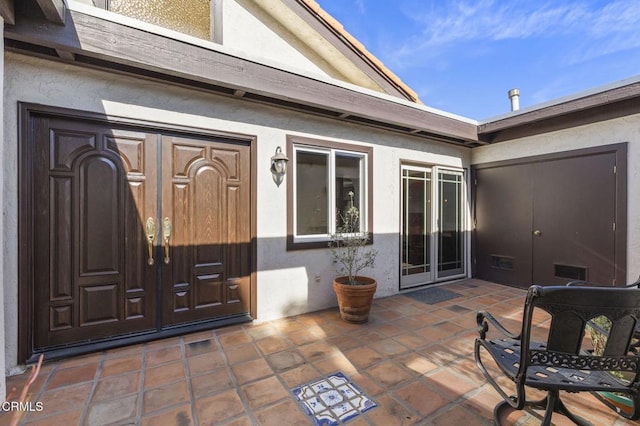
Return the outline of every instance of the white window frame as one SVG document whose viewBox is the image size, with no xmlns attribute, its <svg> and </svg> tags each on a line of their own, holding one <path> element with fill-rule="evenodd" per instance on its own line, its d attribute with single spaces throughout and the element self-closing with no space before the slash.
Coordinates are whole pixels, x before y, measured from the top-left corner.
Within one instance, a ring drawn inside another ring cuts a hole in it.
<svg viewBox="0 0 640 426">
<path fill-rule="evenodd" d="M 294 170 L 291 177 L 293 181 L 293 243 L 306 243 L 329 242 L 331 235 L 336 232 L 336 220 L 335 216 L 336 208 L 336 189 L 335 185 L 336 175 L 336 155 L 342 154 L 346 156 L 355 157 L 360 159 L 360 190 L 359 199 L 360 227 L 363 234 L 369 232 L 368 226 L 369 220 L 368 202 L 371 195 L 368 192 L 369 185 L 368 178 L 368 154 L 364 152 L 353 151 L 346 149 L 339 148 L 307 145 L 293 142 L 293 158 Z M 327 180 L 328 186 L 327 196 L 328 206 L 327 214 L 328 234 L 301 235 L 297 235 L 297 209 L 298 205 L 297 194 L 297 158 L 299 152 L 307 152 L 311 153 L 324 154 L 328 156 Z"/>
</svg>

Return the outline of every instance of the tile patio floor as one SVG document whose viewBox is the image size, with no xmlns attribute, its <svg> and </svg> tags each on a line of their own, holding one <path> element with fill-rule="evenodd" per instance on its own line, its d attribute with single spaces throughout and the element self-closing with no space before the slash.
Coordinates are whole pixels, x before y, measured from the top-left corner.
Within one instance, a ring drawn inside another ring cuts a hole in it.
<svg viewBox="0 0 640 426">
<path fill-rule="evenodd" d="M 25 412 L 19 421 L 23 425 L 223 425 L 311 425 L 311 419 L 296 403 L 290 389 L 341 371 L 379 406 L 347 422 L 351 425 L 490 425 L 493 407 L 500 399 L 478 371 L 473 358 L 473 344 L 475 336 L 475 311 L 485 309 L 502 319 L 515 330 L 521 315 L 525 291 L 477 280 L 467 280 L 442 287 L 460 294 L 458 298 L 432 305 L 401 295 L 375 300 L 369 324 L 353 325 L 340 321 L 337 308 L 256 325 L 246 324 L 187 335 L 46 364 L 29 390 L 29 400 L 43 402 L 42 412 Z M 565 395 L 566 404 L 597 425 L 631 425 L 605 408 L 589 394 Z M 512 412 L 504 424 L 528 426 L 539 424 L 541 420 L 526 412 Z M 27 374 L 7 378 L 8 394 L 21 392 Z M 0 415 L 0 424 L 9 424 L 12 412 Z M 572 423 L 556 414 L 554 424 L 567 425 Z"/>
</svg>

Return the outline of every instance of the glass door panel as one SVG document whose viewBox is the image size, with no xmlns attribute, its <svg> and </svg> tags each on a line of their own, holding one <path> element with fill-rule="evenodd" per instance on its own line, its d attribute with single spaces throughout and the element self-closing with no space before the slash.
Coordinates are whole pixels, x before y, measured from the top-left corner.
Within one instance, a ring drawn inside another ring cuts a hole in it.
<svg viewBox="0 0 640 426">
<path fill-rule="evenodd" d="M 424 170 L 403 169 L 403 195 L 402 208 L 403 222 L 402 245 L 402 287 L 404 288 L 423 283 L 432 279 L 431 268 L 431 234 L 430 230 L 431 222 L 431 195 L 432 191 L 431 178 L 431 171 Z"/>
<path fill-rule="evenodd" d="M 464 274 L 464 229 L 462 204 L 463 196 L 463 181 L 461 173 L 447 171 L 438 173 L 438 217 L 439 221 L 437 274 L 438 278 Z"/>
<path fill-rule="evenodd" d="M 404 289 L 432 283 L 438 280 L 465 274 L 465 245 L 463 197 L 464 192 L 463 175 L 461 171 L 440 170 L 436 167 L 430 168 L 423 168 L 411 166 L 403 166 L 402 171 L 401 278 L 400 288 Z"/>
</svg>

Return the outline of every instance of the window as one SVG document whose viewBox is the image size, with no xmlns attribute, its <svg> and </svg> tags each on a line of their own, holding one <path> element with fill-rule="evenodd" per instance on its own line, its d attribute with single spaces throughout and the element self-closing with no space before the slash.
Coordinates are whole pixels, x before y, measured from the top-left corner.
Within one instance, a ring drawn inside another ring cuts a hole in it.
<svg viewBox="0 0 640 426">
<path fill-rule="evenodd" d="M 221 6 L 216 6 L 217 0 L 98 0 L 94 2 L 97 6 L 116 13 L 200 38 L 220 42 L 216 38 L 214 21 L 218 19 L 218 10 Z"/>
<path fill-rule="evenodd" d="M 342 224 L 344 212 L 351 206 L 356 207 L 360 213 L 358 225 L 360 232 L 372 232 L 370 175 L 371 171 L 372 148 L 339 144 L 335 144 L 303 138 L 289 138 L 288 151 L 292 157 L 292 164 L 288 181 L 288 249 L 301 248 L 325 247 L 330 237 Z"/>
</svg>

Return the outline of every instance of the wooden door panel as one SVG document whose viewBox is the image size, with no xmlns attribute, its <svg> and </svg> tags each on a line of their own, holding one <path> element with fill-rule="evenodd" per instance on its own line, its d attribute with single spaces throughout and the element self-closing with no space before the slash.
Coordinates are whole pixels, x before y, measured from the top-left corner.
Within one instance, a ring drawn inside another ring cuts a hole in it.
<svg viewBox="0 0 640 426">
<path fill-rule="evenodd" d="M 163 268 L 164 314 L 163 323 L 168 326 L 185 322 L 249 312 L 250 243 L 249 212 L 250 191 L 249 170 L 250 158 L 248 145 L 232 145 L 225 143 L 181 137 L 163 136 L 163 216 L 171 219 L 170 262 Z"/>
<path fill-rule="evenodd" d="M 92 341 L 112 336 L 155 328 L 155 313 L 153 309 L 154 288 L 157 274 L 153 269 L 142 268 L 145 250 L 141 214 L 155 215 L 156 186 L 155 181 L 156 138 L 143 133 L 108 129 L 102 126 L 69 119 L 49 119 L 42 117 L 34 123 L 34 136 L 30 141 L 33 152 L 34 186 L 34 234 L 34 348 L 44 348 Z"/>
</svg>

